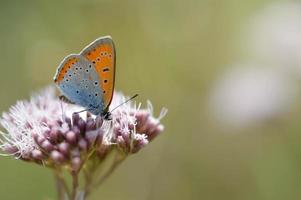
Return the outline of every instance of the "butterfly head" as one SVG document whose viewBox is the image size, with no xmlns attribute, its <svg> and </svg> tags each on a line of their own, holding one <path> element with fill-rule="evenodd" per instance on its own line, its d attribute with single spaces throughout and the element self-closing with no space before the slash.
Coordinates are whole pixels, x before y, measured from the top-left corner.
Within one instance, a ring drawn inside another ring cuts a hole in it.
<svg viewBox="0 0 301 200">
<path fill-rule="evenodd" d="M 107 111 L 101 114 L 105 120 L 110 121 L 112 120 L 112 116 L 111 112 Z"/>
<path fill-rule="evenodd" d="M 99 115 L 104 119 L 109 121 L 113 119 L 112 118 L 111 112 L 108 111 L 108 107 L 107 109 L 103 109 L 102 106 L 93 107 L 91 104 L 89 109 L 88 109 L 91 113 L 95 115 Z"/>
</svg>

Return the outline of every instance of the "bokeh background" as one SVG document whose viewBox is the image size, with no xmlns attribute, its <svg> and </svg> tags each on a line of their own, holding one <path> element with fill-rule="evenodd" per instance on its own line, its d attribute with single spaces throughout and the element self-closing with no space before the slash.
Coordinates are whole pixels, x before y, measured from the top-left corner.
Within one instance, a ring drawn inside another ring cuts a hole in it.
<svg viewBox="0 0 301 200">
<path fill-rule="evenodd" d="M 163 105 L 169 109 L 169 113 L 162 121 L 166 128 L 163 134 L 139 153 L 130 157 L 90 199 L 129 200 L 180 200 L 187 199 L 238 200 L 301 199 L 301 193 L 301 14 L 301 4 L 296 1 L 248 0 L 243 1 L 235 0 L 188 0 L 184 1 L 166 0 L 129 0 L 115 1 L 111 0 L 37 1 L 1 1 L 0 3 L 0 111 L 5 111 L 18 100 L 30 97 L 31 93 L 51 84 L 57 66 L 66 55 L 79 52 L 82 48 L 99 36 L 112 35 L 117 48 L 117 62 L 116 89 L 130 95 L 136 93 L 140 94 L 138 101 L 144 102 L 148 99 L 153 101 L 157 115 Z M 0 157 L 0 199 L 10 200 L 21 199 L 37 199 L 48 200 L 56 198 L 52 174 L 48 169 L 16 160 L 9 157 Z"/>
</svg>

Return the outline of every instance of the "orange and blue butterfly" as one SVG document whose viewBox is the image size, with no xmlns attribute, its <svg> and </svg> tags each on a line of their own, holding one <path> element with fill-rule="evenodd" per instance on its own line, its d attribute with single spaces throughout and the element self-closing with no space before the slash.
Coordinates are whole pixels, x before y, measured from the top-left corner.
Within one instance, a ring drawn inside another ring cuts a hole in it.
<svg viewBox="0 0 301 200">
<path fill-rule="evenodd" d="M 62 94 L 71 102 L 79 105 L 85 108 L 93 114 L 102 116 L 106 119 L 110 119 L 109 107 L 113 97 L 114 90 L 115 72 L 116 58 L 115 47 L 112 38 L 109 36 L 105 36 L 97 39 L 86 47 L 78 54 L 72 54 L 64 58 L 60 64 L 54 77 L 54 80 Z"/>
</svg>

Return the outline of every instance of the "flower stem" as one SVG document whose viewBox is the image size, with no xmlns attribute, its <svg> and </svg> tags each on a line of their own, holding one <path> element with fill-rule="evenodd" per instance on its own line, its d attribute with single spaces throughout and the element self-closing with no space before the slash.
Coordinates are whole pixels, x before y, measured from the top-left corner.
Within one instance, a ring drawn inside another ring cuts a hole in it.
<svg viewBox="0 0 301 200">
<path fill-rule="evenodd" d="M 95 185 L 95 187 L 97 187 L 101 185 L 115 170 L 119 165 L 120 164 L 121 164 L 124 159 L 125 158 L 120 158 L 122 159 L 116 159 L 112 166 L 110 168 L 98 181 Z"/>
<path fill-rule="evenodd" d="M 65 181 L 62 177 L 59 171 L 55 170 L 54 169 L 54 174 L 55 176 L 57 189 L 58 197 L 59 200 L 64 200 L 66 195 L 69 197 L 70 195 L 70 193 L 67 185 Z"/>
<path fill-rule="evenodd" d="M 76 200 L 77 191 L 79 183 L 78 185 L 78 173 L 76 172 L 72 172 L 72 189 L 70 197 L 70 200 Z"/>
<path fill-rule="evenodd" d="M 87 198 L 90 194 L 92 190 L 93 189 L 101 185 L 115 170 L 122 162 L 123 161 L 124 161 L 126 157 L 125 155 L 121 155 L 121 156 L 117 154 L 114 159 L 112 166 L 108 169 L 108 171 L 104 173 L 96 183 L 87 185 L 85 193 L 85 198 Z"/>
<path fill-rule="evenodd" d="M 58 198 L 59 200 L 63 200 L 64 198 L 64 192 L 62 187 L 62 183 L 58 177 L 56 175 L 55 177 L 56 181 L 56 185 Z"/>
</svg>

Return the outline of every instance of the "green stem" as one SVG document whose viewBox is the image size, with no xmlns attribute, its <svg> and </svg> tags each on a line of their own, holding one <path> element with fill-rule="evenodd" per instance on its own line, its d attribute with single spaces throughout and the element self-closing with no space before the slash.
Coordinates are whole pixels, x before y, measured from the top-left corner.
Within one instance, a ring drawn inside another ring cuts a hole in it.
<svg viewBox="0 0 301 200">
<path fill-rule="evenodd" d="M 108 171 L 101 177 L 95 185 L 95 187 L 97 187 L 101 185 L 115 170 L 122 162 L 125 159 L 123 158 L 121 159 L 115 160 L 115 161 Z"/>
<path fill-rule="evenodd" d="M 78 174 L 77 172 L 73 172 L 72 175 L 72 189 L 71 191 L 70 200 L 76 200 L 77 191 L 79 183 L 78 185 Z"/>
<path fill-rule="evenodd" d="M 63 200 L 65 199 L 65 195 L 68 195 L 66 196 L 70 197 L 70 193 L 67 185 L 65 181 L 60 172 L 56 169 L 55 168 L 54 173 L 55 176 L 57 189 L 58 197 L 59 200 Z"/>
<path fill-rule="evenodd" d="M 126 156 L 122 155 L 120 157 L 120 154 L 116 154 L 112 165 L 108 170 L 108 171 L 104 173 L 96 183 L 92 184 L 93 183 L 88 184 L 86 188 L 85 189 L 85 198 L 87 198 L 90 194 L 92 190 L 93 189 L 101 185 L 115 170 L 122 162 L 123 161 L 125 160 Z"/>
</svg>

